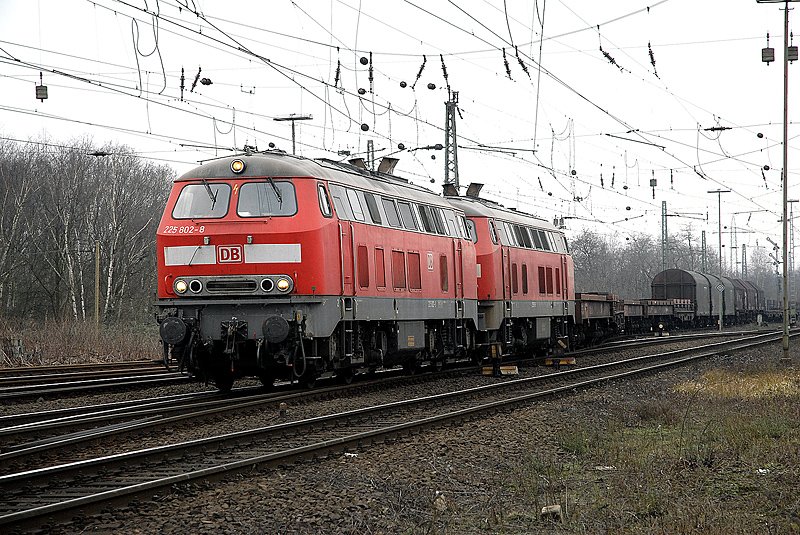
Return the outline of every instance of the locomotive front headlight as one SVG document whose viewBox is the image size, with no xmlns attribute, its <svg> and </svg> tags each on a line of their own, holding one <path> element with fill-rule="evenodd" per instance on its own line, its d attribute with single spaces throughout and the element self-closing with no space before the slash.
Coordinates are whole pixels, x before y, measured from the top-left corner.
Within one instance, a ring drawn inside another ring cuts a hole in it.
<svg viewBox="0 0 800 535">
<path fill-rule="evenodd" d="M 291 284 L 290 280 L 284 277 L 279 279 L 278 280 L 276 284 L 277 289 L 282 292 L 286 292 L 290 289 L 291 285 Z"/>
<path fill-rule="evenodd" d="M 179 294 L 183 294 L 187 291 L 188 287 L 188 285 L 185 280 L 179 279 L 174 283 L 174 288 L 176 293 Z"/>
<path fill-rule="evenodd" d="M 203 286 L 201 281 L 196 279 L 192 280 L 189 284 L 189 289 L 194 293 L 198 293 L 202 291 Z"/>
<path fill-rule="evenodd" d="M 230 167 L 232 172 L 236 174 L 240 174 L 244 171 L 246 166 L 244 161 L 240 159 L 236 159 L 231 162 Z"/>
</svg>

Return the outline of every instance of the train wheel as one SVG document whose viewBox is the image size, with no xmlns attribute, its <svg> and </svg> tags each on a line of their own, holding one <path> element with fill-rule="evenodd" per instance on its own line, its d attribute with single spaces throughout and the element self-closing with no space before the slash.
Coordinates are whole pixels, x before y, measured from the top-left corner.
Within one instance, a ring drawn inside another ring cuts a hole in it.
<svg viewBox="0 0 800 535">
<path fill-rule="evenodd" d="M 274 383 L 276 378 L 274 373 L 263 371 L 259 374 L 259 378 L 265 390 L 270 390 L 274 387 Z"/>
<path fill-rule="evenodd" d="M 351 384 L 354 376 L 352 368 L 348 367 L 349 368 L 344 368 L 340 369 L 337 373 L 337 378 L 340 383 L 347 385 Z"/>
<path fill-rule="evenodd" d="M 309 371 L 299 377 L 298 381 L 304 388 L 311 389 L 316 385 L 317 374 L 313 371 L 309 370 Z"/>
<path fill-rule="evenodd" d="M 234 378 L 232 373 L 228 372 L 223 372 L 217 374 L 214 378 L 214 383 L 218 390 L 222 393 L 227 393 L 231 391 L 234 382 Z"/>
<path fill-rule="evenodd" d="M 171 349 L 172 349 L 168 344 L 164 343 L 163 346 L 163 364 L 165 368 L 169 371 L 174 371 L 174 368 L 172 360 Z"/>
</svg>

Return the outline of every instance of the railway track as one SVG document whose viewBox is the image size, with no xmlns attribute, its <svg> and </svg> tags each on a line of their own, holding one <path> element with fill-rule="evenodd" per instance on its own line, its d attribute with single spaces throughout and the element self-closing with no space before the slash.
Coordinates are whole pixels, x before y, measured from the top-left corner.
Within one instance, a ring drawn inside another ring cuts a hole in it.
<svg viewBox="0 0 800 535">
<path fill-rule="evenodd" d="M 111 371 L 71 374 L 40 375 L 9 377 L 4 381 L 0 380 L 0 400 L 8 400 L 76 393 L 86 393 L 117 388 L 134 388 L 186 383 L 192 380 L 189 376 L 178 372 L 172 372 L 165 369 L 156 367 L 149 370 L 139 370 Z"/>
<path fill-rule="evenodd" d="M 0 475 L 21 468 L 34 468 L 42 465 L 42 453 L 56 449 L 63 452 L 98 439 L 154 431 L 160 427 L 173 426 L 182 422 L 202 423 L 226 414 L 235 414 L 239 417 L 250 412 L 275 408 L 281 401 L 293 406 L 338 396 L 360 394 L 414 383 L 435 382 L 445 377 L 473 374 L 473 368 L 461 368 L 437 373 L 409 377 L 388 373 L 386 379 L 362 381 L 348 387 L 337 386 L 305 391 L 288 384 L 277 386 L 275 392 L 265 393 L 261 388 L 239 388 L 230 395 L 222 395 L 212 392 L 201 392 L 91 406 L 0 416 L 0 468 Z M 598 348 L 594 354 L 638 347 L 654 340 L 619 343 L 610 348 Z M 685 341 L 682 337 L 655 339 L 659 343 Z"/>
<path fill-rule="evenodd" d="M 103 363 L 92 363 L 61 365 L 35 366 L 29 366 L 5 368 L 0 368 L 0 385 L 5 384 L 5 379 L 20 376 L 55 375 L 76 373 L 90 373 L 106 371 L 123 370 L 137 370 L 155 368 L 163 368 L 161 361 L 147 360 L 139 361 L 117 362 Z"/>
<path fill-rule="evenodd" d="M 59 515 L 101 506 L 178 483 L 224 476 L 230 472 L 258 465 L 274 465 L 369 445 L 450 422 L 459 422 L 547 397 L 565 395 L 576 389 L 586 388 L 609 381 L 662 370 L 724 352 L 742 349 L 780 340 L 780 333 L 762 333 L 729 341 L 716 342 L 695 348 L 650 355 L 528 378 L 497 382 L 476 388 L 406 400 L 170 445 L 0 476 L 0 489 L 5 500 L 0 505 L 0 526 L 39 525 Z"/>
</svg>

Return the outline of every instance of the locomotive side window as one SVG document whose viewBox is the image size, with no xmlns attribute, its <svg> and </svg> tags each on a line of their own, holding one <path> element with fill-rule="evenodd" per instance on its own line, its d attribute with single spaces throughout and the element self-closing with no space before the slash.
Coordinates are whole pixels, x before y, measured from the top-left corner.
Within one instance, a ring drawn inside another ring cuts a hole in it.
<svg viewBox="0 0 800 535">
<path fill-rule="evenodd" d="M 537 230 L 530 228 L 528 229 L 529 233 L 533 241 L 533 243 L 536 249 L 543 249 L 539 235 Z"/>
<path fill-rule="evenodd" d="M 403 224 L 406 229 L 413 230 L 419 230 L 416 218 L 411 208 L 411 205 L 407 202 L 398 202 L 398 206 L 402 217 Z"/>
<path fill-rule="evenodd" d="M 242 185 L 239 192 L 237 210 L 237 214 L 242 217 L 291 216 L 297 214 L 297 204 L 294 186 L 291 182 L 270 180 L 261 182 L 249 182 Z"/>
<path fill-rule="evenodd" d="M 520 226 L 516 224 L 515 229 L 517 232 L 519 239 L 525 248 L 532 248 L 532 243 L 529 235 L 525 227 Z"/>
<path fill-rule="evenodd" d="M 363 194 L 366 201 L 366 204 L 373 223 L 380 225 L 382 223 L 382 219 L 376 202 L 373 193 L 364 192 Z"/>
<path fill-rule="evenodd" d="M 172 219 L 221 218 L 227 215 L 231 189 L 229 184 L 211 183 L 205 181 L 201 184 L 188 184 L 181 190 L 172 213 Z"/>
<path fill-rule="evenodd" d="M 436 233 L 442 235 L 448 235 L 447 229 L 444 220 L 441 209 L 437 207 L 430 207 L 429 209 L 431 214 L 435 229 Z"/>
<path fill-rule="evenodd" d="M 502 225 L 504 228 L 505 234 L 507 238 L 508 244 L 512 246 L 518 246 L 515 239 L 513 231 L 510 224 L 502 221 Z"/>
<path fill-rule="evenodd" d="M 318 184 L 318 189 L 319 203 L 321 212 L 324 217 L 332 217 L 332 212 L 331 205 L 327 193 L 323 184 Z"/>
<path fill-rule="evenodd" d="M 376 287 L 380 289 L 384 289 L 386 285 L 385 265 L 384 250 L 381 248 L 375 248 L 375 269 Z"/>
<path fill-rule="evenodd" d="M 405 262 L 405 253 L 402 251 L 396 251 L 392 250 L 392 270 L 393 288 L 396 290 L 400 290 L 405 289 L 406 285 Z"/>
<path fill-rule="evenodd" d="M 394 200 L 382 196 L 381 200 L 387 217 L 387 221 L 391 227 L 402 227 L 396 205 Z"/>
<path fill-rule="evenodd" d="M 435 229 L 430 212 L 430 210 L 427 206 L 423 205 L 419 205 L 419 210 L 421 223 L 424 230 L 429 233 L 435 233 Z"/>
<path fill-rule="evenodd" d="M 547 251 L 551 250 L 547 237 L 544 231 L 538 230 L 536 231 L 539 235 L 540 240 L 542 244 L 542 248 Z"/>
<path fill-rule="evenodd" d="M 407 255 L 408 277 L 408 285 L 410 290 L 421 290 L 421 277 L 420 258 L 420 254 L 416 252 L 409 252 Z"/>
<path fill-rule="evenodd" d="M 458 231 L 455 214 L 452 210 L 444 210 L 444 214 L 447 225 L 448 234 L 452 237 L 463 237 Z"/>
<path fill-rule="evenodd" d="M 345 189 L 340 186 L 330 184 L 329 187 L 335 210 L 336 210 L 337 215 L 340 219 L 351 220 L 353 219 L 349 204 L 346 198 L 346 194 Z"/>
<path fill-rule="evenodd" d="M 369 288 L 369 275 L 368 252 L 367 246 L 359 245 L 357 249 L 358 276 L 359 280 L 359 284 L 361 288 Z"/>
<path fill-rule="evenodd" d="M 346 189 L 346 193 L 349 200 L 353 215 L 355 220 L 363 222 L 365 219 L 364 213 L 360 202 L 358 196 L 355 191 L 350 189 Z"/>
</svg>

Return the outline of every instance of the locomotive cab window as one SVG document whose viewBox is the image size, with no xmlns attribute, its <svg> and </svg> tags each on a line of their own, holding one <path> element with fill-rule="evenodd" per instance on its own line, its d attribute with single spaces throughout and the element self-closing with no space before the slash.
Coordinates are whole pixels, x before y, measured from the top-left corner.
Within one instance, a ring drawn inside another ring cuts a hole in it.
<svg viewBox="0 0 800 535">
<path fill-rule="evenodd" d="M 291 216 L 297 213 L 297 205 L 294 187 L 291 182 L 269 180 L 261 182 L 249 182 L 242 185 L 239 191 L 237 210 L 237 214 L 241 217 Z"/>
<path fill-rule="evenodd" d="M 491 240 L 494 244 L 498 244 L 498 238 L 496 230 L 492 220 L 487 220 L 489 228 L 489 232 Z"/>
<path fill-rule="evenodd" d="M 225 183 L 210 183 L 204 180 L 202 184 L 188 184 L 181 190 L 172 213 L 173 219 L 184 219 L 221 218 L 227 215 L 231 189 L 230 185 Z"/>
<path fill-rule="evenodd" d="M 474 243 L 478 243 L 478 239 L 475 222 L 469 218 L 465 220 L 466 223 L 467 235 Z M 490 226 L 490 233 L 491 231 L 491 224 Z"/>
<path fill-rule="evenodd" d="M 318 184 L 318 188 L 319 204 L 321 212 L 324 217 L 332 217 L 332 211 L 330 202 L 327 193 L 323 184 Z"/>
</svg>

